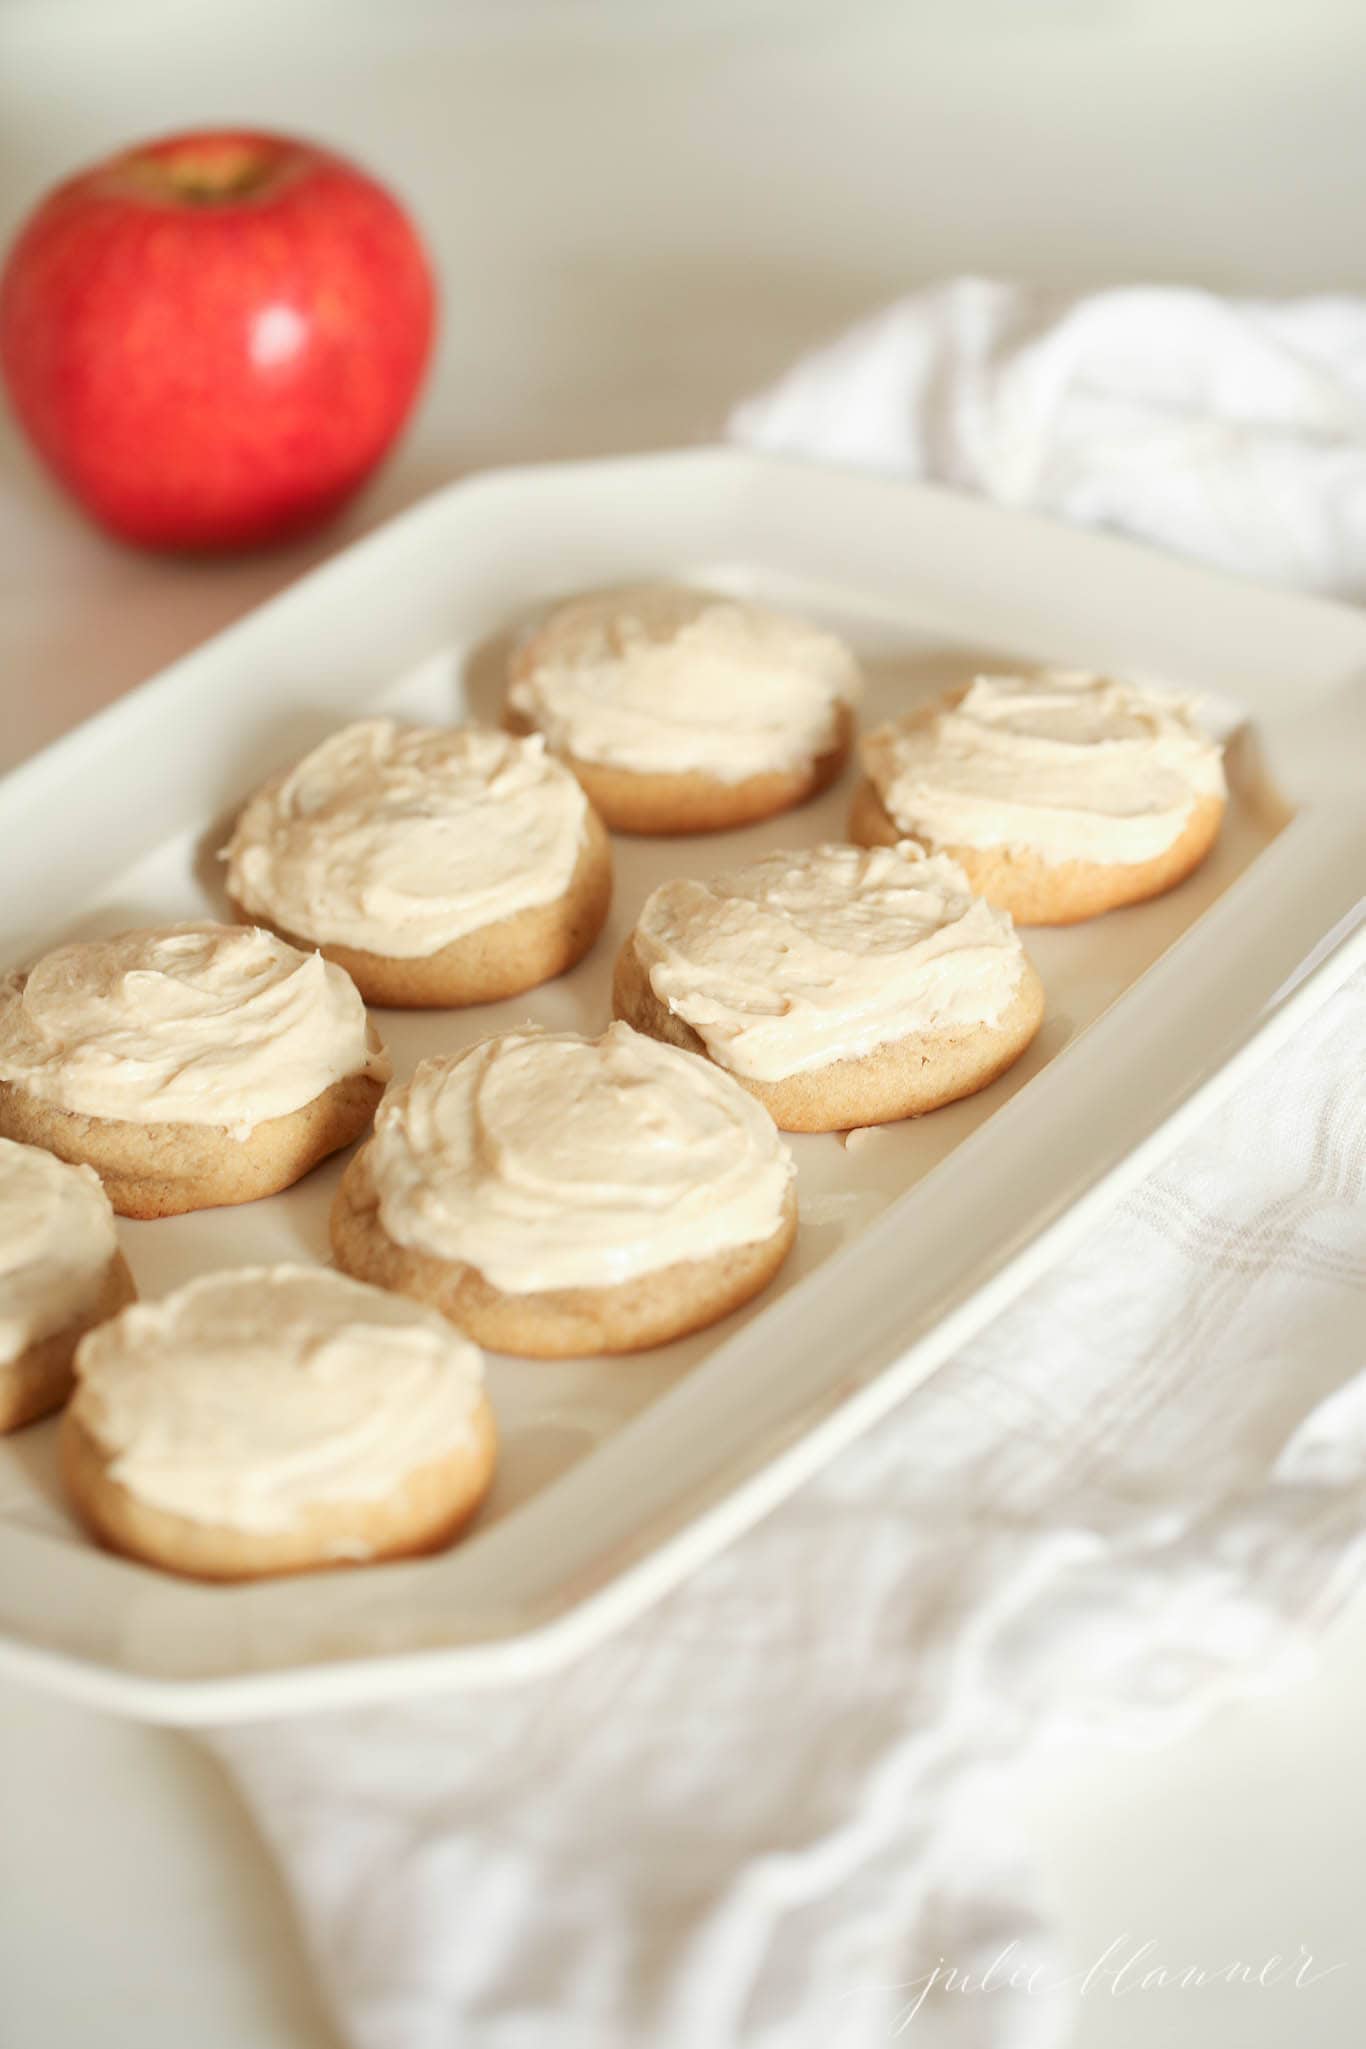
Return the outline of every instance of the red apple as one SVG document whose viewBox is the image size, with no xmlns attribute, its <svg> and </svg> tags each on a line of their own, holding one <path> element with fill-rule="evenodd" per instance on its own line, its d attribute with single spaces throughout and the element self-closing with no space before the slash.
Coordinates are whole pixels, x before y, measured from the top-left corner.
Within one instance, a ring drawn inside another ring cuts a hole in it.
<svg viewBox="0 0 1366 2049">
<path fill-rule="evenodd" d="M 42 456 L 94 517 L 123 538 L 156 546 L 202 550 L 252 545 L 298 533 L 326 519 L 356 490 L 392 443 L 416 396 L 430 350 L 436 312 L 433 276 L 413 225 L 391 194 L 352 164 L 305 141 L 247 131 L 176 136 L 134 148 L 69 180 L 43 201 L 21 231 L 0 278 L 0 364 L 16 412 Z"/>
</svg>

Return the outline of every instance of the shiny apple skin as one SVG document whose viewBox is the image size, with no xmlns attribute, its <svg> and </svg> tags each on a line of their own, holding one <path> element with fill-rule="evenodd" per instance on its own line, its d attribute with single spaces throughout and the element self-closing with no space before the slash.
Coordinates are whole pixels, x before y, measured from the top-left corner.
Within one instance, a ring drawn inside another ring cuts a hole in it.
<svg viewBox="0 0 1366 2049">
<path fill-rule="evenodd" d="M 306 142 L 246 132 L 216 131 L 144 145 L 67 181 L 42 202 L 20 232 L 0 277 L 0 366 L 17 416 L 48 465 L 96 520 L 123 539 L 159 548 L 209 550 L 251 547 L 297 535 L 331 517 L 358 488 L 390 447 L 414 403 L 431 352 L 437 295 L 423 246 L 405 211 L 381 185 L 344 159 Z M 190 162 L 233 151 L 256 171 L 248 190 L 190 198 L 175 182 Z"/>
</svg>

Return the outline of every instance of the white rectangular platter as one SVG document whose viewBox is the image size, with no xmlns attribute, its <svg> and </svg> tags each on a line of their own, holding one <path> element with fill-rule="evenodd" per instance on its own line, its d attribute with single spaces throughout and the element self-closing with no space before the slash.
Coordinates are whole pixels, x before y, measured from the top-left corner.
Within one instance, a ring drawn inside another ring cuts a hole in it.
<svg viewBox="0 0 1366 2049">
<path fill-rule="evenodd" d="M 1049 1263 L 1366 954 L 1360 887 L 1366 871 L 1366 614 L 1223 580 L 1131 547 L 933 491 L 724 451 L 493 473 L 451 486 L 349 551 L 0 783 L 0 958 L 8 963 L 69 934 L 223 911 L 214 856 L 234 807 L 255 783 L 348 717 L 379 708 L 434 721 L 495 717 L 508 636 L 547 598 L 595 585 L 671 576 L 757 595 L 827 622 L 854 641 L 871 678 L 866 719 L 882 718 L 986 663 L 1044 661 L 1148 674 L 1193 691 L 1230 730 L 1231 815 L 1212 860 L 1169 897 L 1080 927 L 1027 936 L 1049 996 L 1044 1030 L 1020 1065 L 980 1097 L 859 1139 L 797 1138 L 802 1223 L 797 1252 L 764 1298 L 710 1332 L 638 1358 L 559 1363 L 489 1360 L 504 1457 L 492 1500 L 465 1542 L 432 1560 L 229 1588 L 182 1582 L 100 1552 L 74 1527 L 59 1496 L 50 1423 L 0 1441 L 0 1668 L 90 1702 L 163 1721 L 202 1722 L 504 1682 L 549 1669 L 620 1625 L 756 1519 L 906 1394 Z M 812 807 L 744 834 L 689 841 L 615 841 L 618 892 L 609 932 L 577 972 L 525 998 L 463 1014 L 379 1014 L 401 1077 L 423 1056 L 529 1019 L 596 1032 L 607 1020 L 611 958 L 649 888 L 670 873 L 715 871 L 751 851 L 842 835 L 850 779 Z M 244 1208 L 120 1228 L 145 1297 L 212 1266 L 327 1256 L 327 1214 L 342 1164 L 334 1161 L 284 1196 Z"/>
</svg>

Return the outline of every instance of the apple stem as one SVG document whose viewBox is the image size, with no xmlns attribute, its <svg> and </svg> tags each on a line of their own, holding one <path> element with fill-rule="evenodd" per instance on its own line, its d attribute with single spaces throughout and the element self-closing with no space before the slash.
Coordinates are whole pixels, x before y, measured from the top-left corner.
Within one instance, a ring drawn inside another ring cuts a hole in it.
<svg viewBox="0 0 1366 2049">
<path fill-rule="evenodd" d="M 121 169 L 147 191 L 193 206 L 225 205 L 250 197 L 270 184 L 278 172 L 277 155 L 257 144 L 236 143 L 188 145 L 175 153 L 133 156 L 125 159 Z"/>
</svg>

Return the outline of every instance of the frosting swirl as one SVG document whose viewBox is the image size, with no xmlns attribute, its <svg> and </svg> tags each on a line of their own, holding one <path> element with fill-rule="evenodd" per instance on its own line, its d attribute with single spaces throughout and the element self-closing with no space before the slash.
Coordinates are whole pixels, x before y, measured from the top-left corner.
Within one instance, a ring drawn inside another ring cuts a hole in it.
<svg viewBox="0 0 1366 2049">
<path fill-rule="evenodd" d="M 39 1148 L 0 1138 L 0 1368 L 18 1358 L 29 1346 L 76 1322 L 98 1298 L 118 1247 L 112 1208 L 98 1176 L 89 1166 L 69 1164 Z"/>
<path fill-rule="evenodd" d="M 505 1293 L 612 1286 L 648 1272 L 766 1239 L 779 1227 L 795 1169 L 768 1112 L 733 1081 L 697 1056 L 664 1046 L 619 1023 L 591 1042 L 571 1033 L 512 1033 L 421 1064 L 409 1084 L 385 1097 L 367 1154 L 384 1230 L 393 1241 L 449 1261 L 471 1265 Z"/>
<path fill-rule="evenodd" d="M 854 657 L 840 640 L 808 623 L 753 605 L 686 588 L 654 586 L 587 597 L 563 607 L 524 643 L 512 660 L 509 707 L 545 733 L 553 749 L 584 761 L 644 773 L 702 773 L 719 782 L 738 783 L 756 775 L 801 768 L 837 744 L 842 711 L 859 700 L 862 681 Z"/>
<path fill-rule="evenodd" d="M 78 1349 L 72 1414 L 108 1457 L 112 1476 L 141 1500 L 196 1522 L 261 1531 L 288 1529 L 315 1503 L 383 1499 L 413 1471 L 465 1444 L 483 1389 L 479 1350 L 433 1310 L 322 1268 L 278 1266 L 229 1270 L 201 1277 L 160 1301 L 133 1306 L 85 1336 Z"/>
<path fill-rule="evenodd" d="M 1033 677 L 979 676 L 962 696 L 868 732 L 861 745 L 865 769 L 896 828 L 935 847 L 1014 847 L 1032 850 L 1050 864 L 1077 860 L 1106 865 L 1136 864 L 1160 856 L 1180 836 L 1198 799 L 1225 795 L 1221 748 L 1200 730 L 1189 702 L 1118 680 L 1079 672 L 1047 672 Z"/>
<path fill-rule="evenodd" d="M 584 841 L 588 804 L 573 774 L 547 753 L 541 736 L 519 739 L 492 729 L 408 727 L 377 717 L 343 727 L 245 805 L 225 852 L 229 891 L 244 909 L 303 937 L 403 959 L 427 957 L 476 929 L 562 896 L 568 888 Z"/>
<path fill-rule="evenodd" d="M 633 943 L 656 997 L 696 1032 L 715 1061 L 749 1079 L 776 1081 L 918 1033 L 966 1028 L 996 1021 L 1018 989 L 1026 958 L 1009 915 L 974 897 L 954 861 L 906 845 L 865 849 L 840 844 L 771 853 L 740 869 L 704 881 L 672 880 L 654 891 L 642 910 Z"/>
<path fill-rule="evenodd" d="M 0 1078 L 61 1109 L 107 1119 L 223 1126 L 243 1138 L 258 1124 L 301 1108 L 342 1077 L 362 1073 L 386 1080 L 388 1057 L 369 1045 L 366 1008 L 343 970 L 258 928 L 193 923 L 68 944 L 0 980 Z"/>
</svg>

